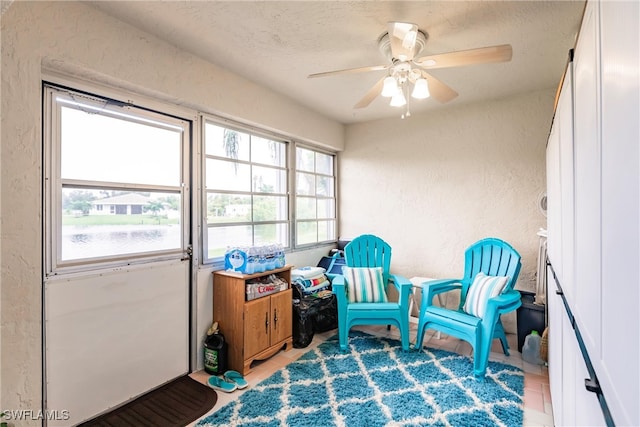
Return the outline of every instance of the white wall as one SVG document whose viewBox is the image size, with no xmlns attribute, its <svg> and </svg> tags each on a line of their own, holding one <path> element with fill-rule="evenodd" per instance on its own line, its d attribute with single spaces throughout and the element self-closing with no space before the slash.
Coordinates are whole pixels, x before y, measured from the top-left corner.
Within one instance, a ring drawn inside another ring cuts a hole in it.
<svg viewBox="0 0 640 427">
<path fill-rule="evenodd" d="M 352 125 L 347 128 L 345 150 L 339 154 L 341 237 L 346 238 L 365 233 L 377 234 L 390 243 L 393 249 L 392 270 L 407 277 L 456 278 L 462 275 L 464 264 L 464 250 L 475 241 L 485 237 L 499 237 L 510 243 L 521 254 L 523 265 L 516 288 L 535 292 L 539 238 L 536 234 L 540 227 L 546 227 L 546 219 L 537 206 L 538 197 L 545 189 L 545 148 L 552 117 L 556 88 L 498 101 L 446 109 L 436 112 L 412 116 L 408 119 L 391 119 Z M 514 333 L 517 329 L 515 311 L 503 317 L 504 330 Z M 444 303 L 450 306 L 459 303 L 457 298 L 449 297 Z"/>
<path fill-rule="evenodd" d="M 537 198 L 545 189 L 545 148 L 552 117 L 555 88 L 498 101 L 447 109 L 402 120 L 398 118 L 348 126 L 345 151 L 339 154 L 341 234 L 345 238 L 368 232 L 379 235 L 389 242 L 393 248 L 392 269 L 398 274 L 439 278 L 461 276 L 464 264 L 463 253 L 470 244 L 484 237 L 499 237 L 511 243 L 522 256 L 523 265 L 517 288 L 534 290 L 539 238 L 536 234 L 540 227 L 546 227 L 546 219 L 537 208 Z"/>
<path fill-rule="evenodd" d="M 228 117 L 328 147 L 341 149 L 343 145 L 343 126 L 306 109 L 290 99 L 253 84 L 80 3 L 72 2 L 15 2 L 2 13 L 1 103 L 2 113 L 0 165 L 1 196 L 0 251 L 1 344 L 2 354 L 0 370 L 0 408 L 36 410 L 41 407 L 42 371 L 42 264 L 41 175 L 42 171 L 41 134 L 41 81 L 44 68 L 119 88 L 175 105 L 213 113 L 223 113 Z"/>
</svg>

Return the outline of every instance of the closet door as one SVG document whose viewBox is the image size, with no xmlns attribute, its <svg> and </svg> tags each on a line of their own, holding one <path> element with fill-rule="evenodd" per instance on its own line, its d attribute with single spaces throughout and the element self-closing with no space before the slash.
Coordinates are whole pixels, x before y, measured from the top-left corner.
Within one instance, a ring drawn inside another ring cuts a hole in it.
<svg viewBox="0 0 640 427">
<path fill-rule="evenodd" d="M 575 77 L 574 107 L 575 117 L 574 143 L 575 157 L 575 268 L 576 289 L 566 289 L 565 293 L 575 315 L 589 353 L 595 357 L 599 356 L 601 307 L 600 303 L 601 287 L 601 171 L 600 164 L 601 152 L 600 129 L 599 64 L 598 3 L 590 2 L 587 6 L 574 55 Z"/>
<path fill-rule="evenodd" d="M 601 297 L 602 293 L 601 268 L 601 209 L 602 191 L 601 184 L 600 89 L 599 2 L 589 2 L 586 8 L 574 57 L 574 140 L 575 236 L 574 240 L 575 270 L 575 286 L 565 289 L 566 297 L 589 356 L 592 361 L 601 357 L 601 322 L 602 314 Z M 564 359 L 569 363 L 573 360 L 574 368 L 576 409 L 575 418 L 563 420 L 572 425 L 603 425 L 604 421 L 596 394 L 587 391 L 584 386 L 584 378 L 590 378 L 575 336 L 563 348 L 574 355 Z"/>
<path fill-rule="evenodd" d="M 575 296 L 575 277 L 574 226 L 575 216 L 574 205 L 575 201 L 574 160 L 574 126 L 573 85 L 574 79 L 573 74 L 574 66 L 572 60 L 568 64 L 556 115 L 560 124 L 559 131 L 560 147 L 560 188 L 561 198 L 560 203 L 561 217 L 560 244 L 561 258 L 559 277 L 563 291 Z"/>
<path fill-rule="evenodd" d="M 561 124 L 558 114 L 560 106 L 558 106 L 546 150 L 547 180 L 547 198 L 548 202 L 547 219 L 547 255 L 557 276 L 561 273 L 555 270 L 562 265 L 561 252 L 561 218 L 560 145 L 560 130 Z M 554 420 L 557 425 L 562 418 L 566 402 L 563 401 L 563 383 L 562 379 L 563 365 L 563 330 L 562 326 L 563 316 L 562 302 L 556 292 L 556 285 L 552 271 L 547 271 L 548 291 L 547 304 L 549 328 L 549 343 L 548 347 L 549 357 L 549 376 L 552 402 L 554 411 Z"/>
<path fill-rule="evenodd" d="M 547 172 L 548 212 L 547 220 L 548 230 L 548 255 L 560 284 L 563 288 L 573 288 L 573 182 L 573 64 L 569 62 L 565 73 L 547 149 Z M 568 352 L 564 355 L 563 348 L 568 340 L 574 339 L 570 329 L 567 332 L 567 318 L 562 300 L 556 293 L 557 289 L 553 274 L 548 272 L 548 292 L 549 340 L 549 372 L 552 402 L 554 407 L 554 418 L 557 424 L 563 424 L 565 413 L 572 413 L 575 406 L 575 399 L 568 400 L 566 396 L 574 397 L 574 380 L 563 382 L 563 375 L 571 373 L 566 368 L 565 357 L 575 358 L 575 354 Z"/>
<path fill-rule="evenodd" d="M 640 116 L 639 31 L 640 3 L 636 1 L 622 2 L 600 2 L 601 54 L 602 150 L 601 162 L 602 196 L 601 200 L 602 230 L 602 254 L 601 331 L 601 352 L 599 358 L 594 358 L 594 365 L 616 425 L 640 425 L 640 411 L 638 403 L 640 399 L 640 346 L 638 338 L 640 334 L 640 318 L 638 309 L 640 276 L 639 224 L 640 130 L 638 122 Z"/>
</svg>

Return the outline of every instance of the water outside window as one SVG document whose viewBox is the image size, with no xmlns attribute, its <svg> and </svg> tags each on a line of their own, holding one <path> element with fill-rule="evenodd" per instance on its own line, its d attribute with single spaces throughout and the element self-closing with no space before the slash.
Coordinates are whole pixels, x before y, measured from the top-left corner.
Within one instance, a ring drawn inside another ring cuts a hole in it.
<svg viewBox="0 0 640 427">
<path fill-rule="evenodd" d="M 114 190 L 91 190 L 72 188 L 63 188 L 61 247 L 62 262 L 87 258 L 106 257 L 155 251 L 176 250 L 181 249 L 180 198 L 177 194 L 153 192 L 138 193 Z"/>
</svg>

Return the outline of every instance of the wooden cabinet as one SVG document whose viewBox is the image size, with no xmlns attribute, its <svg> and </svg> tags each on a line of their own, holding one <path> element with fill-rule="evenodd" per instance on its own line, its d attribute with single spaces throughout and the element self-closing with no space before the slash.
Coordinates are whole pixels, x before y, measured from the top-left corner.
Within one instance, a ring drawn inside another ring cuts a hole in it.
<svg viewBox="0 0 640 427">
<path fill-rule="evenodd" d="M 218 321 L 220 330 L 228 344 L 228 369 L 233 369 L 245 375 L 251 371 L 251 365 L 254 361 L 267 359 L 283 348 L 289 351 L 292 347 L 292 298 L 290 265 L 282 268 L 249 275 L 225 271 L 217 271 L 213 273 L 213 309 L 214 321 Z M 288 283 L 287 289 L 248 301 L 246 299 L 246 284 L 273 274 L 281 278 Z"/>
</svg>

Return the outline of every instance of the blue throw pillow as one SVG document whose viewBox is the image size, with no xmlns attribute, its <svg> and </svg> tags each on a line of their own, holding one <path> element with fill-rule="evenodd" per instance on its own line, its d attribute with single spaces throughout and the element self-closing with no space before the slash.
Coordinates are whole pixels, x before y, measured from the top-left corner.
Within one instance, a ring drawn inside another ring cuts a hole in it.
<svg viewBox="0 0 640 427">
<path fill-rule="evenodd" d="M 344 266 L 342 270 L 346 284 L 348 297 L 349 302 L 388 302 L 385 290 L 385 285 L 383 281 L 382 268 L 380 267 L 371 268 L 359 267 L 348 267 Z"/>
</svg>

